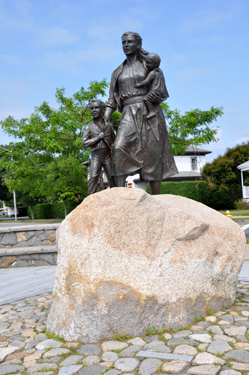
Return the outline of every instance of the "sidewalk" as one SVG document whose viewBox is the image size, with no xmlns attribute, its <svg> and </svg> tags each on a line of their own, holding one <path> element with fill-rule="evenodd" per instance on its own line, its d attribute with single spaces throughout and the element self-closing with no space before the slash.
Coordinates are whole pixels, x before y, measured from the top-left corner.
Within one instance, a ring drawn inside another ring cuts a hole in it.
<svg viewBox="0 0 249 375">
<path fill-rule="evenodd" d="M 0 269 L 0 305 L 24 299 L 25 298 L 38 295 L 45 293 L 52 292 L 54 284 L 56 266 L 43 266 L 39 267 L 28 267 L 18 268 Z"/>
<path fill-rule="evenodd" d="M 134 337 L 127 335 L 121 336 L 119 332 L 110 330 L 105 333 L 105 340 L 86 345 L 85 337 L 81 336 L 80 329 L 73 335 L 64 337 L 67 341 L 45 330 L 52 299 L 51 293 L 46 293 L 14 302 L 0 307 L 0 315 L 1 319 L 0 328 L 0 375 L 16 374 L 29 375 L 99 375 L 138 374 L 142 375 L 159 374 L 237 375 L 248 374 L 249 368 L 249 347 L 248 336 L 249 318 L 248 314 L 249 304 L 249 282 L 240 282 L 237 286 L 236 299 L 230 309 L 223 308 L 219 311 L 208 309 L 209 316 L 197 317 L 195 321 L 187 327 L 174 330 L 169 326 L 158 332 L 154 326 L 148 326 L 147 332 L 140 336 Z M 95 330 L 99 328 L 92 317 Z M 62 331 L 57 333 L 64 335 Z"/>
<path fill-rule="evenodd" d="M 39 295 L 44 293 L 48 293 L 53 291 L 55 276 L 56 266 L 42 266 L 40 267 L 26 267 L 22 268 L 0 269 L 0 283 L 1 287 L 0 292 L 0 305 L 17 301 L 21 300 L 25 298 Z M 249 260 L 248 260 L 245 260 L 238 278 L 239 281 L 249 282 Z M 248 247 L 247 252 L 249 258 L 249 245 Z"/>
<path fill-rule="evenodd" d="M 249 244 L 246 245 L 245 256 L 245 261 L 249 261 Z"/>
</svg>

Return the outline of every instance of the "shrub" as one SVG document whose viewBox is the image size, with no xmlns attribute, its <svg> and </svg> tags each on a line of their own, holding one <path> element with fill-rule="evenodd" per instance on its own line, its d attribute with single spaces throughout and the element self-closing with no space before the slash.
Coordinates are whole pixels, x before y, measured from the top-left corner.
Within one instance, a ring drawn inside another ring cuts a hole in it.
<svg viewBox="0 0 249 375">
<path fill-rule="evenodd" d="M 233 200 L 229 197 L 221 193 L 220 191 L 213 187 L 213 189 L 206 181 L 182 181 L 180 182 L 162 182 L 161 190 L 161 194 L 167 194 L 178 195 L 186 197 L 202 203 L 212 208 L 217 210 L 226 209 L 230 209 L 234 208 L 234 204 Z M 149 186 L 146 192 L 151 193 Z"/>
<path fill-rule="evenodd" d="M 65 216 L 64 206 L 64 202 L 57 202 L 55 203 L 43 203 L 33 206 L 34 219 L 49 219 L 64 218 Z M 67 210 L 67 214 L 68 214 L 80 204 L 82 202 L 67 202 L 66 204 Z M 31 217 L 31 210 L 29 206 L 28 209 L 28 216 Z"/>
<path fill-rule="evenodd" d="M 249 202 L 246 201 L 242 199 L 237 202 L 236 203 L 236 209 L 241 210 L 249 210 Z"/>
</svg>

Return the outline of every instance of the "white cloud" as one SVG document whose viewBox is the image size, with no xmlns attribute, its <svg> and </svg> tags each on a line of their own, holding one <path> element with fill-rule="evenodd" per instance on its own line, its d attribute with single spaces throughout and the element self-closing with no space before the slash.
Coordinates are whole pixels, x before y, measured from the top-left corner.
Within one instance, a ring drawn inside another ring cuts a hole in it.
<svg viewBox="0 0 249 375">
<path fill-rule="evenodd" d="M 204 77 L 208 75 L 212 74 L 212 73 L 211 69 L 201 68 L 187 68 L 177 72 L 176 75 L 181 79 L 188 80 L 192 80 Z"/>
<path fill-rule="evenodd" d="M 180 64 L 184 63 L 189 60 L 189 55 L 185 54 L 175 53 L 173 53 L 170 58 L 167 58 L 173 63 L 180 63 Z"/>
<path fill-rule="evenodd" d="M 111 41 L 112 39 L 112 33 L 111 28 L 109 28 L 102 26 L 98 24 L 92 24 L 87 30 L 87 35 L 92 38 L 95 39 L 100 40 Z"/>
<path fill-rule="evenodd" d="M 7 2 L 0 0 L 0 27 L 2 27 L 6 30 L 7 27 L 10 30 L 17 29 L 21 30 L 25 30 L 29 29 L 32 23 L 33 23 L 32 18 L 30 15 L 31 3 L 30 5 L 29 1 L 25 0 L 20 1 L 16 0 L 11 8 L 11 12 L 7 11 L 7 5 L 6 7 Z"/>
<path fill-rule="evenodd" d="M 245 143 L 249 141 L 249 136 L 244 136 L 246 137 L 241 137 L 239 138 L 235 141 L 229 144 L 229 147 L 233 147 L 238 144 L 240 144 L 244 142 L 245 142 Z"/>
<path fill-rule="evenodd" d="M 67 29 L 61 27 L 55 26 L 49 28 L 45 28 L 39 31 L 38 43 L 39 45 L 41 44 L 45 46 L 52 46 L 64 44 L 71 44 L 76 42 L 79 41 L 79 37 L 71 34 L 70 33 Z"/>
<path fill-rule="evenodd" d="M 17 55 L 14 55 L 7 54 L 3 55 L 0 55 L 0 61 L 4 62 L 5 63 L 13 65 L 20 64 L 24 63 L 24 59 L 21 57 Z"/>
<path fill-rule="evenodd" d="M 31 113 L 35 112 L 34 111 L 34 108 L 28 107 L 22 107 L 20 102 L 14 102 L 12 106 L 1 108 L 0 109 L 0 121 L 2 121 L 6 119 L 7 117 L 11 116 L 15 118 L 16 119 L 20 120 L 21 118 L 25 118 L 30 117 Z"/>
<path fill-rule="evenodd" d="M 179 28 L 181 32 L 185 33 L 194 30 L 200 30 L 218 28 L 223 28 L 226 24 L 230 24 L 235 17 L 241 13 L 242 9 L 241 2 L 238 0 L 226 4 L 231 7 L 226 10 L 226 9 L 219 10 L 214 8 L 212 9 L 208 8 L 195 12 L 192 17 L 189 17 L 185 19 Z"/>
<path fill-rule="evenodd" d="M 0 96 L 1 102 L 4 102 L 7 97 L 6 93 L 7 95 L 11 94 L 13 97 L 17 97 L 20 98 L 25 94 L 32 92 L 33 87 L 30 83 L 19 80 L 15 80 L 6 78 L 7 79 L 2 80 L 0 84 L 0 91 L 1 95 Z"/>
<path fill-rule="evenodd" d="M 106 46 L 96 46 L 83 50 L 72 50 L 65 52 L 59 51 L 57 52 L 45 53 L 42 58 L 38 60 L 39 64 L 48 66 L 53 67 L 61 71 L 73 73 L 78 74 L 82 74 L 85 72 L 84 63 L 88 62 L 92 63 L 96 62 L 105 63 L 111 61 L 116 54 L 116 49 L 111 47 L 107 48 Z"/>
</svg>

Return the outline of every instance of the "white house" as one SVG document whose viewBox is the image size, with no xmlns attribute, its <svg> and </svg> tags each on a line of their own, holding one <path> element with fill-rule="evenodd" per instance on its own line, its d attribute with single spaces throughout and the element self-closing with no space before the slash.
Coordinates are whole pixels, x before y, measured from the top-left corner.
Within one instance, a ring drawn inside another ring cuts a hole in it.
<svg viewBox="0 0 249 375">
<path fill-rule="evenodd" d="M 206 163 L 206 154 L 212 153 L 211 151 L 205 150 L 198 147 L 192 146 L 188 146 L 184 154 L 185 155 L 180 155 L 174 156 L 176 164 L 178 170 L 178 174 L 174 175 L 164 181 L 191 181 L 200 180 L 201 174 L 201 170 Z M 146 191 L 148 183 L 140 180 L 140 176 L 141 175 L 137 174 L 132 176 L 128 176 L 126 180 L 126 188 L 140 188 Z M 105 174 L 103 174 L 104 184 L 106 187 L 108 186 L 107 181 Z"/>
<path fill-rule="evenodd" d="M 241 172 L 241 177 L 242 195 L 243 199 L 249 201 L 249 186 L 244 186 L 244 172 L 249 172 L 249 161 L 246 162 L 242 164 L 237 167 Z"/>
<path fill-rule="evenodd" d="M 201 174 L 202 169 L 206 163 L 206 155 L 212 152 L 198 147 L 192 146 L 188 146 L 184 154 L 185 155 L 178 155 L 174 157 L 178 171 L 178 174 L 170 177 L 165 181 L 191 181 L 200 180 Z"/>
</svg>

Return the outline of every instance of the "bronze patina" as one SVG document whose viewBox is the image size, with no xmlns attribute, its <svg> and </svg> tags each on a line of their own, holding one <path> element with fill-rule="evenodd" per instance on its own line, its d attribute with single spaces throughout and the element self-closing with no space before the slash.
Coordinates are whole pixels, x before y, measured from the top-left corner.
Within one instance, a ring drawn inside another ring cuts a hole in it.
<svg viewBox="0 0 249 375">
<path fill-rule="evenodd" d="M 105 105 L 102 101 L 96 99 L 91 101 L 89 105 L 90 112 L 93 118 L 93 121 L 85 126 L 83 133 L 82 142 L 82 147 L 84 148 L 91 147 L 91 162 L 90 177 L 88 185 L 88 196 L 96 192 L 98 183 L 102 168 L 104 169 L 108 182 L 110 188 L 114 187 L 115 185 L 114 177 L 112 176 L 113 172 L 112 164 L 111 147 L 113 143 L 115 138 L 115 134 L 111 125 L 103 120 L 103 116 Z"/>
<path fill-rule="evenodd" d="M 169 140 L 165 119 L 160 104 L 163 101 L 168 97 L 168 93 L 162 72 L 159 68 L 160 60 L 159 56 L 155 54 L 150 54 L 142 48 L 142 39 L 137 33 L 131 32 L 125 32 L 122 37 L 122 44 L 126 59 L 112 74 L 109 97 L 106 107 L 104 117 L 105 122 L 108 123 L 113 112 L 118 108 L 122 113 L 120 124 L 114 144 L 113 153 L 114 168 L 113 173 L 115 177 L 116 186 L 124 188 L 127 175 L 133 175 L 139 173 L 142 180 L 149 182 L 151 188 L 152 194 L 160 194 L 161 181 L 177 173 L 177 170 Z M 144 81 L 149 77 L 148 81 Z"/>
</svg>

